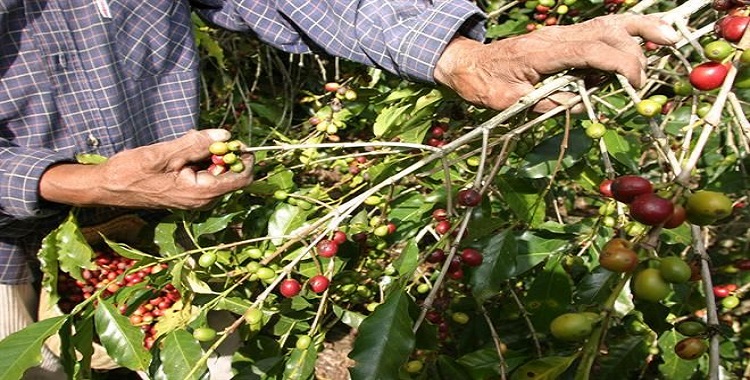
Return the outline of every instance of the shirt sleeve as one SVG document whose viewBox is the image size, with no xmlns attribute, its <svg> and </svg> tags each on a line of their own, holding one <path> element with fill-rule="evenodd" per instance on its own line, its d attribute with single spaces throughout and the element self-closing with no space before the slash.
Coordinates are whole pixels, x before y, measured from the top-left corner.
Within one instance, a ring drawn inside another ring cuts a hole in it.
<svg viewBox="0 0 750 380">
<path fill-rule="evenodd" d="M 287 52 L 298 53 L 318 51 L 380 68 L 412 80 L 434 83 L 433 71 L 440 55 L 450 40 L 458 33 L 479 41 L 483 40 L 485 32 L 484 23 L 486 16 L 474 3 L 464 0 L 397 0 L 393 1 L 373 0 L 297 0 L 283 1 L 261 0 L 202 0 L 195 2 L 198 13 L 214 24 L 234 31 L 252 31 L 263 41 Z"/>
<path fill-rule="evenodd" d="M 61 209 L 59 206 L 48 203 L 39 198 L 38 193 L 39 181 L 44 171 L 51 165 L 61 162 L 72 162 L 74 158 L 44 149 L 31 149 L 12 146 L 4 139 L 0 139 L 0 227 L 13 220 L 19 220 L 41 218 L 59 213 Z"/>
</svg>

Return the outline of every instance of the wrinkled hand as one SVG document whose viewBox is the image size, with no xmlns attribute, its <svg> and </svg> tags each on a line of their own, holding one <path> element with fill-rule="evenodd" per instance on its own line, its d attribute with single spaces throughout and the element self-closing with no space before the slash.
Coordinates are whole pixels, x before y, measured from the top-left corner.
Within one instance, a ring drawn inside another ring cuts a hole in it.
<svg viewBox="0 0 750 380">
<path fill-rule="evenodd" d="M 50 201 L 80 206 L 113 206 L 139 208 L 161 208 L 198 209 L 211 205 L 214 200 L 226 193 L 242 188 L 252 182 L 252 156 L 246 155 L 243 159 L 246 169 L 240 173 L 228 172 L 215 176 L 195 166 L 200 163 L 210 159 L 209 145 L 215 141 L 226 141 L 231 136 L 227 130 L 213 129 L 214 130 L 192 131 L 178 139 L 124 151 L 113 156 L 101 165 L 62 164 L 52 167 L 43 175 L 40 187 L 41 196 Z"/>
<path fill-rule="evenodd" d="M 549 75 L 573 68 L 591 68 L 622 74 L 636 87 L 643 85 L 646 79 L 644 71 L 647 61 L 640 46 L 634 37 L 638 36 L 661 45 L 673 44 L 679 40 L 679 36 L 672 28 L 657 17 L 621 14 L 599 17 L 583 23 L 567 26 L 546 26 L 529 34 L 500 40 L 485 44 L 463 37 L 456 37 L 450 42 L 437 64 L 434 75 L 437 82 L 448 86 L 468 101 L 481 106 L 500 110 L 508 107 L 533 90 L 535 85 Z M 569 93 L 556 93 L 536 104 L 533 110 L 541 112 L 551 109 L 574 95 Z"/>
</svg>

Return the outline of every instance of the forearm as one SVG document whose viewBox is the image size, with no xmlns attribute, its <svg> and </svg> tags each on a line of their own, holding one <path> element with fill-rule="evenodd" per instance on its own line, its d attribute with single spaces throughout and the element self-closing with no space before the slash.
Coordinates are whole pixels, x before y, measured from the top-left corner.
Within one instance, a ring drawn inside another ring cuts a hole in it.
<svg viewBox="0 0 750 380">
<path fill-rule="evenodd" d="M 52 166 L 45 171 L 39 182 L 39 197 L 48 202 L 79 207 L 100 206 L 114 203 L 108 200 L 101 188 L 103 180 L 101 167 L 97 165 L 87 165 L 72 163 L 60 163 Z"/>
</svg>

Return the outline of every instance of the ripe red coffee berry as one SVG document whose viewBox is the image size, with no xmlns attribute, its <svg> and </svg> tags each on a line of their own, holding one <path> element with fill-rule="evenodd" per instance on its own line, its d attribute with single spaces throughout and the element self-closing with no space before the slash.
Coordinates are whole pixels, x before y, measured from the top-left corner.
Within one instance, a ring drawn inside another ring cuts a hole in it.
<svg viewBox="0 0 750 380">
<path fill-rule="evenodd" d="M 474 189 L 463 189 L 458 192 L 458 203 L 463 206 L 469 207 L 473 207 L 478 205 L 481 203 L 482 197 L 478 191 Z"/>
<path fill-rule="evenodd" d="M 280 293 L 285 297 L 290 298 L 295 296 L 299 294 L 302 288 L 300 283 L 295 279 L 286 279 L 280 283 L 279 288 Z"/>
<path fill-rule="evenodd" d="M 634 175 L 626 175 L 614 179 L 611 185 L 611 190 L 613 198 L 624 203 L 631 203 L 637 196 L 653 192 L 653 187 L 650 181 L 642 177 Z"/>
<path fill-rule="evenodd" d="M 442 221 L 447 219 L 448 215 L 446 210 L 441 208 L 442 209 L 437 209 L 433 211 L 432 216 L 434 220 L 438 221 Z"/>
<path fill-rule="evenodd" d="M 345 233 L 342 231 L 338 230 L 333 233 L 332 240 L 339 245 L 344 243 L 347 241 L 347 237 Z"/>
<path fill-rule="evenodd" d="M 609 179 L 604 179 L 599 185 L 599 191 L 601 195 L 605 197 L 612 198 L 613 196 L 611 187 L 613 180 Z"/>
<path fill-rule="evenodd" d="M 435 230 L 437 233 L 442 235 L 447 233 L 451 228 L 451 223 L 447 220 L 442 220 L 437 223 L 435 227 Z"/>
<path fill-rule="evenodd" d="M 696 88 L 703 91 L 710 91 L 718 88 L 723 84 L 728 72 L 728 64 L 710 61 L 711 62 L 705 62 L 694 67 L 689 76 L 690 83 Z"/>
<path fill-rule="evenodd" d="M 446 257 L 446 256 L 445 252 L 441 249 L 435 249 L 434 251 L 430 252 L 428 256 L 426 257 L 426 261 L 430 263 L 440 263 L 444 261 Z"/>
<path fill-rule="evenodd" d="M 319 256 L 329 258 L 335 256 L 338 250 L 338 244 L 332 240 L 326 239 L 322 239 L 324 240 L 319 241 L 316 247 Z"/>
<path fill-rule="evenodd" d="M 682 205 L 676 204 L 674 208 L 672 216 L 667 219 L 663 224 L 663 228 L 668 229 L 673 229 L 678 227 L 683 224 L 687 217 L 686 209 Z"/>
<path fill-rule="evenodd" d="M 730 42 L 738 42 L 741 38 L 750 22 L 750 17 L 746 16 L 741 16 L 727 15 L 718 21 L 715 25 L 714 30 L 716 34 Z"/>
<path fill-rule="evenodd" d="M 729 289 L 722 285 L 715 285 L 713 288 L 713 292 L 716 297 L 718 298 L 722 298 L 726 297 L 730 294 L 730 290 Z"/>
<path fill-rule="evenodd" d="M 330 281 L 326 276 L 322 275 L 317 275 L 312 277 L 311 277 L 308 284 L 311 290 L 316 293 L 320 293 L 324 291 L 328 288 Z"/>
<path fill-rule="evenodd" d="M 463 263 L 470 267 L 476 267 L 482 264 L 483 260 L 483 256 L 481 252 L 475 249 L 471 248 L 464 248 L 461 253 L 461 258 Z"/>
<path fill-rule="evenodd" d="M 673 215 L 674 210 L 674 206 L 672 202 L 657 195 L 652 193 L 639 195 L 630 205 L 630 214 L 633 219 L 643 224 L 651 226 L 659 225 L 664 222 Z"/>
</svg>

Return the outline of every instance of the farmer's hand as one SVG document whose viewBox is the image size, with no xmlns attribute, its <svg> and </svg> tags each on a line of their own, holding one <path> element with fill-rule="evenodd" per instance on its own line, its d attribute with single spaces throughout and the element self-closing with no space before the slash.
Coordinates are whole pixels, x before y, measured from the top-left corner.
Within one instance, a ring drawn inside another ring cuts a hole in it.
<svg viewBox="0 0 750 380">
<path fill-rule="evenodd" d="M 496 109 L 505 109 L 533 90 L 535 85 L 548 75 L 572 68 L 592 68 L 622 74 L 637 88 L 644 84 L 646 59 L 634 35 L 661 45 L 673 44 L 679 40 L 679 36 L 672 28 L 657 17 L 622 14 L 599 17 L 583 23 L 566 26 L 548 26 L 524 35 L 500 40 L 485 44 L 460 36 L 451 41 L 438 61 L 434 74 L 436 81 L 451 88 L 468 101 L 481 106 Z M 574 95 L 569 93 L 557 93 L 535 104 L 534 110 L 541 112 L 551 109 Z"/>
<path fill-rule="evenodd" d="M 197 168 L 197 164 L 207 161 L 210 157 L 209 146 L 213 141 L 225 141 L 231 137 L 229 131 L 218 129 L 191 131 L 184 136 L 172 141 L 154 144 L 120 152 L 99 165 L 61 164 L 50 167 L 44 174 L 40 182 L 40 196 L 48 201 L 76 206 L 112 206 L 136 208 L 163 208 L 196 209 L 208 206 L 217 198 L 224 194 L 244 187 L 252 182 L 252 156 L 248 155 L 242 158 L 246 167 L 241 173 L 227 172 L 217 176 Z"/>
</svg>

